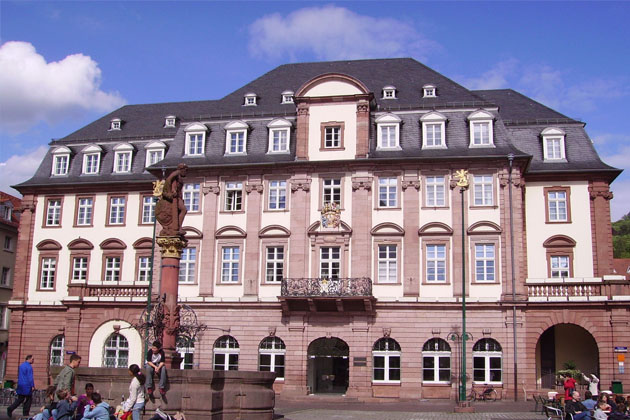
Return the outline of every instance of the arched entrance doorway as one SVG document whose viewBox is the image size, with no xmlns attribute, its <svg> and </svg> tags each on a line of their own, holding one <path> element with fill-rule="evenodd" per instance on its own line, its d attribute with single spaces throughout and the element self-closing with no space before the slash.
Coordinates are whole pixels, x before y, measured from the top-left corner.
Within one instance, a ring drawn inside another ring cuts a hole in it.
<svg viewBox="0 0 630 420">
<path fill-rule="evenodd" d="M 564 363 L 573 362 L 579 370 L 588 375 L 592 373 L 599 377 L 599 352 L 596 341 L 589 331 L 580 326 L 573 324 L 558 324 L 550 327 L 541 334 L 537 343 L 536 352 L 537 381 L 540 388 L 555 388 L 555 372 L 564 369 Z"/>
<path fill-rule="evenodd" d="M 329 338 L 320 338 L 312 341 L 308 348 L 308 362 L 307 383 L 310 393 L 332 393 L 345 394 L 348 387 L 349 379 L 349 348 L 346 342 L 335 337 Z"/>
</svg>

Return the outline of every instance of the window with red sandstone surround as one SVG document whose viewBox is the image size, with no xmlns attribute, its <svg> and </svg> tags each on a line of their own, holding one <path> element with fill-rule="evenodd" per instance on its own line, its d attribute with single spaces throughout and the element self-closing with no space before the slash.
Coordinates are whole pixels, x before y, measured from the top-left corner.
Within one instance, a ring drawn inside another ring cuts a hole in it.
<svg viewBox="0 0 630 420">
<path fill-rule="evenodd" d="M 344 138 L 345 122 L 334 122 L 325 122 L 321 123 L 321 141 L 320 150 L 344 150 Z"/>
<path fill-rule="evenodd" d="M 155 219 L 155 206 L 156 202 L 155 198 L 151 195 L 141 195 L 140 200 L 141 200 L 140 213 L 139 219 L 141 224 L 153 224 Z"/>
<path fill-rule="evenodd" d="M 394 176 L 383 176 L 378 178 L 378 208 L 400 208 L 399 202 L 398 193 L 399 190 L 398 185 L 398 177 Z"/>
<path fill-rule="evenodd" d="M 75 227 L 91 227 L 93 223 L 94 196 L 79 196 L 76 198 L 75 215 Z"/>
<path fill-rule="evenodd" d="M 59 243 L 50 239 L 42 241 L 36 246 L 39 252 L 39 262 L 37 288 L 38 291 L 54 291 L 56 287 L 56 278 L 59 253 L 62 247 Z"/>
<path fill-rule="evenodd" d="M 286 180 L 267 180 L 267 188 L 268 192 L 267 199 L 267 210 L 274 211 L 279 211 L 287 209 L 287 184 Z"/>
<path fill-rule="evenodd" d="M 451 284 L 450 273 L 450 241 L 448 237 L 424 237 L 422 240 L 422 260 L 424 268 L 423 271 L 423 284 L 427 285 L 436 284 Z"/>
<path fill-rule="evenodd" d="M 277 283 L 279 284 L 284 276 L 285 253 L 284 246 L 266 246 L 265 275 L 265 283 Z"/>
<path fill-rule="evenodd" d="M 50 348 L 50 355 L 49 362 L 50 366 L 64 366 L 64 348 L 65 338 L 63 334 L 62 335 L 58 335 L 54 337 L 51 341 Z"/>
<path fill-rule="evenodd" d="M 329 279 L 337 279 L 340 277 L 341 269 L 341 262 L 340 247 L 320 247 L 320 266 L 319 277 Z"/>
<path fill-rule="evenodd" d="M 374 344 L 372 353 L 373 357 L 373 383 L 400 383 L 401 373 L 401 348 L 397 341 L 388 337 L 383 337 Z"/>
<path fill-rule="evenodd" d="M 376 283 L 381 284 L 400 284 L 400 266 L 401 260 L 400 256 L 401 242 L 398 240 L 377 240 L 375 242 L 374 249 L 376 273 Z"/>
<path fill-rule="evenodd" d="M 259 349 L 259 371 L 267 371 L 276 373 L 276 380 L 284 380 L 285 374 L 285 361 L 286 347 L 284 342 L 279 337 L 267 337 L 260 342 Z"/>
<path fill-rule="evenodd" d="M 547 276 L 550 278 L 572 278 L 574 275 L 573 268 L 574 250 L 576 243 L 572 238 L 564 235 L 556 235 L 549 238 L 543 243 L 543 247 L 546 249 L 547 267 Z"/>
<path fill-rule="evenodd" d="M 561 187 L 558 186 L 554 187 L 544 187 L 546 214 L 546 223 L 571 223 L 570 187 Z"/>
<path fill-rule="evenodd" d="M 501 346 L 495 339 L 488 338 L 478 340 L 473 347 L 473 382 L 487 384 L 502 384 L 502 350 Z"/>
<path fill-rule="evenodd" d="M 220 337 L 215 341 L 213 349 L 213 370 L 238 370 L 238 366 L 240 350 L 238 342 L 231 336 L 227 335 Z"/>
<path fill-rule="evenodd" d="M 63 197 L 46 197 L 46 203 L 45 218 L 43 227 L 61 227 L 62 208 L 63 202 Z"/>
<path fill-rule="evenodd" d="M 445 340 L 438 338 L 432 338 L 425 343 L 422 350 L 423 364 L 423 383 L 430 383 L 449 384 L 451 381 L 451 350 L 450 346 Z"/>
<path fill-rule="evenodd" d="M 108 198 L 108 216 L 106 226 L 125 226 L 126 206 L 127 196 L 118 195 L 114 196 L 110 195 Z"/>
</svg>

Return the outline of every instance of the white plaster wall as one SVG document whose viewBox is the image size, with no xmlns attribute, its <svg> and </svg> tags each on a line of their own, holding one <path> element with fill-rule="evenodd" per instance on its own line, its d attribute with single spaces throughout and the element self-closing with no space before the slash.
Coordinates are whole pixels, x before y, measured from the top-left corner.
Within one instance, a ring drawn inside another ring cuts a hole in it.
<svg viewBox="0 0 630 420">
<path fill-rule="evenodd" d="M 345 82 L 339 81 L 329 81 L 322 83 L 318 84 L 307 91 L 302 96 L 309 97 L 324 97 L 331 96 L 350 95 L 361 94 L 362 92 L 355 86 L 351 84 Z"/>
<path fill-rule="evenodd" d="M 526 185 L 526 193 L 525 197 L 526 205 L 528 271 L 529 278 L 547 278 L 547 270 L 546 250 L 543 246 L 544 241 L 552 236 L 562 234 L 570 237 L 576 241 L 573 264 L 574 277 L 593 277 L 594 273 L 592 247 L 590 201 L 587 181 L 571 181 L 571 182 L 551 183 L 533 182 Z M 544 188 L 552 186 L 571 186 L 570 202 L 572 223 L 564 224 L 545 224 L 545 214 L 547 210 L 545 206 Z"/>
<path fill-rule="evenodd" d="M 452 209 L 449 207 L 445 208 L 439 208 L 435 209 L 431 208 L 423 209 L 421 208 L 419 212 L 420 221 L 419 222 L 419 227 L 421 227 L 428 223 L 437 222 L 443 223 L 449 226 L 454 229 L 457 229 L 452 224 Z"/>
<path fill-rule="evenodd" d="M 308 155 L 310 160 L 331 160 L 354 159 L 356 152 L 356 103 L 347 104 L 311 104 L 309 111 L 309 130 Z M 332 151 L 320 151 L 321 143 L 321 123 L 331 121 L 343 121 L 345 125 L 343 137 L 343 145 L 346 150 Z"/>
<path fill-rule="evenodd" d="M 247 213 L 237 213 L 221 212 L 217 214 L 217 222 L 216 229 L 218 230 L 224 227 L 229 226 L 235 226 L 240 228 L 246 231 L 247 221 Z"/>
<path fill-rule="evenodd" d="M 420 241 L 420 255 L 418 256 L 420 264 L 419 272 L 421 281 L 419 294 L 421 298 L 432 298 L 453 297 L 453 249 L 452 238 L 449 238 L 449 244 L 450 252 L 448 268 L 447 268 L 450 278 L 448 280 L 450 284 L 426 284 L 422 282 L 425 277 L 426 267 L 426 262 L 424 256 L 424 250 L 423 241 Z"/>
<path fill-rule="evenodd" d="M 262 212 L 261 217 L 261 229 L 273 225 L 277 225 L 285 227 L 286 229 L 290 229 L 290 212 L 286 211 L 281 211 L 273 212 L 269 211 L 267 212 Z"/>
<path fill-rule="evenodd" d="M 387 298 L 398 298 L 403 296 L 403 284 L 395 285 L 385 285 L 373 284 L 373 289 L 372 287 L 373 295 L 376 299 Z M 375 278 L 373 276 L 373 281 Z"/>
<path fill-rule="evenodd" d="M 114 331 L 114 325 L 119 325 L 121 328 L 118 333 L 127 339 L 129 346 L 129 358 L 128 365 L 136 364 L 142 367 L 143 353 L 143 345 L 141 337 L 135 329 L 128 322 L 121 320 L 110 320 L 98 327 L 92 336 L 89 349 L 88 367 L 103 367 L 103 357 L 104 345 L 107 339 Z"/>
<path fill-rule="evenodd" d="M 485 285 L 477 284 L 469 284 L 468 288 L 469 290 L 469 296 L 472 297 L 482 298 L 495 300 L 499 300 L 501 295 L 502 289 L 502 284 L 483 284 Z M 470 272 L 471 276 L 474 275 L 474 272 Z"/>
<path fill-rule="evenodd" d="M 404 214 L 402 209 L 398 210 L 372 210 L 372 223 L 373 227 L 385 222 L 394 223 L 402 228 L 404 224 Z"/>
</svg>

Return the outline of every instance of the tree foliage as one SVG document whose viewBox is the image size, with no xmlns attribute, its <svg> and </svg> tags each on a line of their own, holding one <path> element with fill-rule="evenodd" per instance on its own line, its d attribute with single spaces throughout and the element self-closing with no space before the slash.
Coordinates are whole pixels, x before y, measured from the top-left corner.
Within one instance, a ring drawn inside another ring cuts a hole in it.
<svg viewBox="0 0 630 420">
<path fill-rule="evenodd" d="M 630 213 L 628 213 L 619 220 L 613 223 L 612 222 L 613 244 L 614 258 L 630 258 Z"/>
</svg>

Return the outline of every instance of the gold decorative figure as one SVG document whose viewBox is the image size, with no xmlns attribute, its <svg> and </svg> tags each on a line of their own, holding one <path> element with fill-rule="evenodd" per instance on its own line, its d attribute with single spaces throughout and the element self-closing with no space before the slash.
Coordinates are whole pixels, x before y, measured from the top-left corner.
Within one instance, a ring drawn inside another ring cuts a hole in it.
<svg viewBox="0 0 630 420">
<path fill-rule="evenodd" d="M 464 169 L 459 169 L 461 170 L 456 171 L 454 178 L 458 180 L 457 182 L 457 186 L 460 187 L 468 187 L 469 184 L 468 179 L 468 171 Z"/>
</svg>

